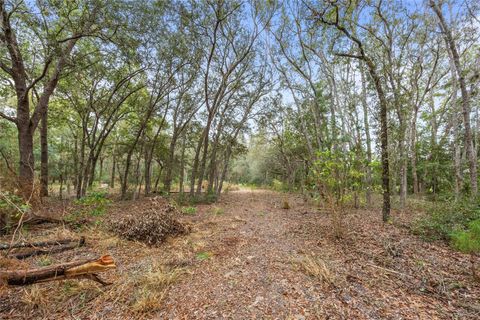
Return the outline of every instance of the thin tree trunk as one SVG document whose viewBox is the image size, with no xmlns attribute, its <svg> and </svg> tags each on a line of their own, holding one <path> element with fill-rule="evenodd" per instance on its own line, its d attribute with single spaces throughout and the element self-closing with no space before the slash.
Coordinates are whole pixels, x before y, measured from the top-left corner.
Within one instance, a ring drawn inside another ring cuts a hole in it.
<svg viewBox="0 0 480 320">
<path fill-rule="evenodd" d="M 184 186 L 185 166 L 185 159 L 186 139 L 185 134 L 183 135 L 182 144 L 182 150 L 180 164 L 180 170 L 179 187 L 179 191 L 182 195 L 184 192 Z"/>
<path fill-rule="evenodd" d="M 416 133 L 417 128 L 416 123 L 417 125 L 417 119 L 419 107 L 415 105 L 414 108 L 411 126 L 411 147 L 410 145 L 411 151 L 411 166 L 412 174 L 413 192 L 414 194 L 418 194 L 419 190 L 419 186 L 417 168 L 417 150 L 416 146 L 417 138 L 417 131 Z"/>
<path fill-rule="evenodd" d="M 174 159 L 176 142 L 177 142 L 177 134 L 175 129 L 170 143 L 166 164 L 165 162 L 165 169 L 164 186 L 163 188 L 165 192 L 169 193 L 171 189 L 172 177 Z"/>
<path fill-rule="evenodd" d="M 445 20 L 440 6 L 433 0 L 430 0 L 430 5 L 437 16 L 439 20 L 439 24 L 445 37 L 445 40 L 449 49 L 457 77 L 460 88 L 462 100 L 462 112 L 464 125 L 465 139 L 465 146 L 467 157 L 469 162 L 470 176 L 470 192 L 472 197 L 475 198 L 478 192 L 477 177 L 477 167 L 476 152 L 474 152 L 473 138 L 472 134 L 470 116 L 471 107 L 470 104 L 470 100 L 465 80 L 465 76 L 460 61 L 460 57 L 458 52 L 456 43 L 453 37 L 452 33 Z"/>
<path fill-rule="evenodd" d="M 41 141 L 41 161 L 40 196 L 44 197 L 48 196 L 48 179 L 49 175 L 48 168 L 48 129 L 47 118 L 48 116 L 46 111 L 42 116 L 41 121 L 40 139 Z"/>
<path fill-rule="evenodd" d="M 115 186 L 115 175 L 116 163 L 116 159 L 115 150 L 114 150 L 112 162 L 111 175 L 110 184 L 110 188 L 112 188 L 112 190 Z"/>
<path fill-rule="evenodd" d="M 213 116 L 209 114 L 209 118 L 207 122 L 203 137 L 204 138 L 203 145 L 203 152 L 201 160 L 200 167 L 198 174 L 197 188 L 196 193 L 198 196 L 202 191 L 203 181 L 205 173 L 207 157 L 208 153 L 209 141 L 209 137 L 211 125 L 213 120 Z"/>
<path fill-rule="evenodd" d="M 372 175 L 371 164 L 372 160 L 371 139 L 370 131 L 368 114 L 367 93 L 363 62 L 361 60 L 360 64 L 360 68 L 362 85 L 362 97 L 361 99 L 362 103 L 364 123 L 364 127 L 366 138 L 367 153 L 366 174 L 365 178 L 366 186 L 366 191 L 365 195 L 366 199 L 366 203 L 369 208 L 372 204 L 371 193 L 372 195 Z"/>
</svg>

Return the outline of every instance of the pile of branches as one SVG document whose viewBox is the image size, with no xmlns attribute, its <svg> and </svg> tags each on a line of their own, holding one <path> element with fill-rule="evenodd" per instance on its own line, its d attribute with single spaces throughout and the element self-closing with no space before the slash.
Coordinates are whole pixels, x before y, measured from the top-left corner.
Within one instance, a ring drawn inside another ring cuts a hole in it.
<svg viewBox="0 0 480 320">
<path fill-rule="evenodd" d="M 124 239 L 138 241 L 151 245 L 156 245 L 164 242 L 167 237 L 171 236 L 175 236 L 188 233 L 188 228 L 178 221 L 175 217 L 178 213 L 176 209 L 171 205 L 167 204 L 161 208 L 148 208 L 141 212 L 131 213 L 117 218 L 110 223 L 109 229 Z"/>
</svg>

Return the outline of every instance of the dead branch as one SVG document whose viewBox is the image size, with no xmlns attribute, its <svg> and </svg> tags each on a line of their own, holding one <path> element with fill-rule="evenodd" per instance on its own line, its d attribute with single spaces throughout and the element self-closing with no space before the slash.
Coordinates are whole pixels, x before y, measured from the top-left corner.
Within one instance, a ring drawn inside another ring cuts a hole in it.
<svg viewBox="0 0 480 320">
<path fill-rule="evenodd" d="M 43 249 L 37 249 L 32 251 L 21 253 L 15 254 L 14 257 L 18 259 L 24 259 L 29 257 L 38 255 L 47 254 L 57 253 L 77 248 L 81 246 L 85 245 L 85 239 L 86 238 L 82 237 L 75 243 L 70 243 L 66 245 L 54 246 L 53 248 Z"/>
<path fill-rule="evenodd" d="M 39 269 L 15 271 L 6 271 L 0 272 L 0 279 L 9 285 L 14 285 L 18 286 L 29 285 L 36 283 L 59 280 L 77 278 L 86 278 L 101 283 L 103 286 L 109 284 L 99 278 L 97 273 L 104 272 L 117 267 L 110 255 L 105 255 L 97 259 L 84 260 L 71 262 Z"/>
<path fill-rule="evenodd" d="M 69 244 L 73 242 L 85 242 L 85 238 L 81 237 L 80 239 L 73 239 L 71 238 L 55 240 L 47 241 L 35 242 L 31 243 L 27 242 L 21 242 L 10 245 L 11 244 L 3 244 L 5 243 L 0 244 L 0 250 L 3 250 L 17 248 L 24 248 L 29 247 L 33 248 L 42 247 L 46 247 L 50 246 L 59 245 Z"/>
</svg>

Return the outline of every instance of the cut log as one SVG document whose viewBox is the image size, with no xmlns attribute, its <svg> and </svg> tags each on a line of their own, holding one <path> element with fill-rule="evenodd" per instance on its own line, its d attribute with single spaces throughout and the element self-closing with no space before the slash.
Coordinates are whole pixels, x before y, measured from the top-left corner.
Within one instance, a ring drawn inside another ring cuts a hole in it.
<svg viewBox="0 0 480 320">
<path fill-rule="evenodd" d="M 61 252 L 77 248 L 78 247 L 83 246 L 85 243 L 85 238 L 81 237 L 78 241 L 77 243 L 73 243 L 65 245 L 57 246 L 51 247 L 53 248 L 43 249 L 38 249 L 26 252 L 14 254 L 13 257 L 17 258 L 18 259 L 25 259 L 33 256 L 45 254 L 49 254 Z"/>
<path fill-rule="evenodd" d="M 13 248 L 36 247 L 46 247 L 54 245 L 59 245 L 68 244 L 74 242 L 78 242 L 85 241 L 84 237 L 79 238 L 81 239 L 65 239 L 46 241 L 30 243 L 26 242 L 22 242 L 13 244 L 12 245 L 4 243 L 0 244 L 0 250 L 4 250 Z"/>
<path fill-rule="evenodd" d="M 114 261 L 110 255 L 105 255 L 97 259 L 76 261 L 49 267 L 39 269 L 15 271 L 6 271 L 0 272 L 0 278 L 5 284 L 18 286 L 29 285 L 36 283 L 75 278 L 87 278 L 105 285 L 110 284 L 105 282 L 98 277 L 97 273 L 107 271 L 116 268 Z"/>
</svg>

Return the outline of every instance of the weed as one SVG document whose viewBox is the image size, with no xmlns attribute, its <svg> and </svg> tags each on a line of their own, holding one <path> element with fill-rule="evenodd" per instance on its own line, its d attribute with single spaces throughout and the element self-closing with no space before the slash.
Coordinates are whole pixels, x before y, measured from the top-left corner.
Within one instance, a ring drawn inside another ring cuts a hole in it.
<svg viewBox="0 0 480 320">
<path fill-rule="evenodd" d="M 189 207 L 182 207 L 181 212 L 186 215 L 195 215 L 197 210 L 195 207 L 191 206 Z"/>
<path fill-rule="evenodd" d="M 48 256 L 46 255 L 42 255 L 38 260 L 38 265 L 42 267 L 48 266 L 52 264 L 53 263 L 52 259 Z"/>
<path fill-rule="evenodd" d="M 196 254 L 196 258 L 201 261 L 211 259 L 209 258 L 213 256 L 214 255 L 210 252 L 200 252 Z"/>
<path fill-rule="evenodd" d="M 44 307 L 48 305 L 49 301 L 47 295 L 42 291 L 40 286 L 36 285 L 34 285 L 29 288 L 26 289 L 22 297 L 22 301 L 28 306 L 33 309 L 39 309 Z"/>
<path fill-rule="evenodd" d="M 214 207 L 211 208 L 211 213 L 215 215 L 223 215 L 225 212 L 226 211 L 222 208 L 214 206 Z"/>
<path fill-rule="evenodd" d="M 333 285 L 335 281 L 334 276 L 327 264 L 324 260 L 318 257 L 315 257 L 311 255 L 307 255 L 307 256 L 299 261 L 300 266 L 307 275 L 311 276 L 320 280 L 330 285 Z"/>
</svg>

